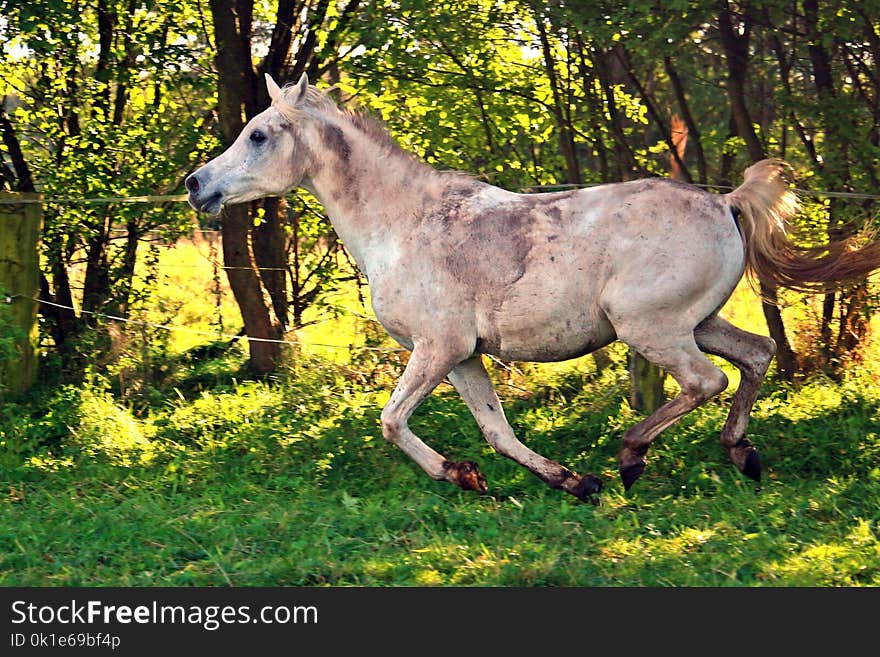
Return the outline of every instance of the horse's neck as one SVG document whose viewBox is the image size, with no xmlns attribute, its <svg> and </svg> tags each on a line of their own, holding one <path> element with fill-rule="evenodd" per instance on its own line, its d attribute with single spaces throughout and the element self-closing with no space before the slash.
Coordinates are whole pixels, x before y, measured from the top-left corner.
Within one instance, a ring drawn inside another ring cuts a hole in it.
<svg viewBox="0 0 880 657">
<path fill-rule="evenodd" d="M 410 225 L 422 213 L 427 202 L 437 194 L 435 177 L 430 167 L 411 161 L 405 153 L 383 151 L 367 137 L 358 133 L 355 128 L 347 127 L 344 133 L 347 146 L 341 154 L 339 144 L 320 142 L 313 146 L 317 161 L 323 163 L 304 185 L 322 204 L 338 235 L 363 272 L 369 277 L 379 263 L 387 258 L 397 236 L 404 234 Z"/>
</svg>

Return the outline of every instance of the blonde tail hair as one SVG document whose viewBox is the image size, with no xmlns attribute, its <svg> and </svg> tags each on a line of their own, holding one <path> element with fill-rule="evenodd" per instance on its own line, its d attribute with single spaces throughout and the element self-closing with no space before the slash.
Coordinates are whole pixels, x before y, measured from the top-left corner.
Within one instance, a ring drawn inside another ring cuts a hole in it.
<svg viewBox="0 0 880 657">
<path fill-rule="evenodd" d="M 746 169 L 743 184 L 725 196 L 731 207 L 739 212 L 737 219 L 745 244 L 747 272 L 752 280 L 809 293 L 828 291 L 863 281 L 874 271 L 880 268 L 880 241 L 873 241 L 860 249 L 854 248 L 854 239 L 831 242 L 823 246 L 806 247 L 795 244 L 790 238 L 790 221 L 799 211 L 798 197 L 791 188 L 792 172 L 790 165 L 779 159 L 764 159 Z"/>
</svg>

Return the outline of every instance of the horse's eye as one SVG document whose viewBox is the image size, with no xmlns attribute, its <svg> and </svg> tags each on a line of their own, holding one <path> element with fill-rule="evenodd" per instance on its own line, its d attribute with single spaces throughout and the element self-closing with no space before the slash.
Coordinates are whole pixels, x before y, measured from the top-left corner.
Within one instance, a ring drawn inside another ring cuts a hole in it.
<svg viewBox="0 0 880 657">
<path fill-rule="evenodd" d="M 255 144 L 260 144 L 266 141 L 267 137 L 263 131 L 259 130 L 254 130 L 250 135 L 249 140 Z"/>
</svg>

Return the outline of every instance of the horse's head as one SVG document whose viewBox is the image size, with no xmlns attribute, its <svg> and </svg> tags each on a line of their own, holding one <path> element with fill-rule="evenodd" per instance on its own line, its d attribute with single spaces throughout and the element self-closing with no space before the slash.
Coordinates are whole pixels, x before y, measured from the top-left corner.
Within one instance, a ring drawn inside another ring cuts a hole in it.
<svg viewBox="0 0 880 657">
<path fill-rule="evenodd" d="M 295 86 L 282 90 L 267 73 L 266 80 L 272 105 L 249 121 L 233 144 L 224 152 L 187 177 L 185 185 L 189 193 L 189 203 L 194 209 L 215 214 L 226 204 L 245 202 L 268 196 L 282 196 L 298 186 L 308 171 L 310 155 L 293 120 L 298 102 L 304 100 L 310 83 L 305 73 Z"/>
</svg>

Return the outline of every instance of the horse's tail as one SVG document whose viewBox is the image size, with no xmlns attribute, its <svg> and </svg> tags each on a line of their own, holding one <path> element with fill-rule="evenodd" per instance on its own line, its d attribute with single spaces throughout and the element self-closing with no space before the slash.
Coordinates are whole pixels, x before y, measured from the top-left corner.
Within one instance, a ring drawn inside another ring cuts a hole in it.
<svg viewBox="0 0 880 657">
<path fill-rule="evenodd" d="M 726 195 L 737 219 L 745 244 L 747 271 L 752 278 L 773 286 L 781 286 L 805 292 L 829 291 L 851 283 L 863 281 L 874 271 L 880 268 L 880 241 L 872 241 L 862 248 L 855 248 L 854 239 L 832 242 L 822 246 L 800 246 L 791 241 L 788 235 L 790 221 L 799 209 L 798 197 L 789 185 L 792 177 L 791 166 L 779 159 L 765 159 L 754 164 L 745 171 L 743 184 Z"/>
</svg>

